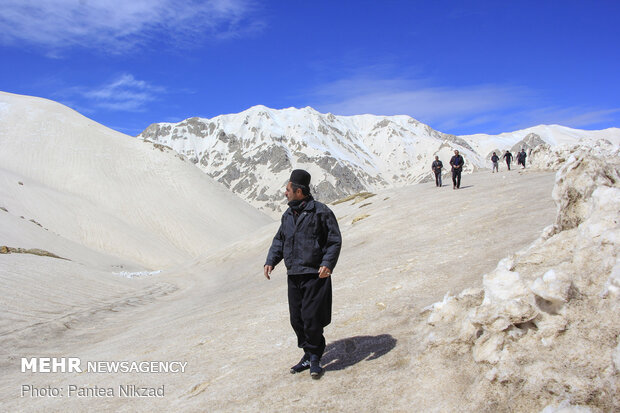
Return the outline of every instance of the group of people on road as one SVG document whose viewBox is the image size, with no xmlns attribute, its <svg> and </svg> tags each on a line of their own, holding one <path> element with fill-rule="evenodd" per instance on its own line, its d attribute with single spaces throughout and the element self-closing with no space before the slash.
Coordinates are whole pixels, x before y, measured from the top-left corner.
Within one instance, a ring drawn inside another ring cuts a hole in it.
<svg viewBox="0 0 620 413">
<path fill-rule="evenodd" d="M 464 158 L 460 155 L 458 150 L 455 150 L 453 156 L 450 161 L 453 185 L 453 189 L 459 189 L 461 182 L 461 175 L 464 163 Z M 443 164 L 437 155 L 435 159 L 432 164 L 431 168 L 435 175 L 435 182 L 437 187 L 442 187 L 442 174 Z M 491 159 L 493 166 L 492 173 L 499 172 L 499 161 L 500 159 L 496 152 L 493 152 Z M 518 164 L 525 168 L 525 163 L 527 155 L 523 147 L 522 152 L 518 152 L 516 157 Z M 513 158 L 512 153 L 507 149 L 505 153 L 502 157 L 506 162 L 508 170 L 511 170 L 510 166 Z"/>
<path fill-rule="evenodd" d="M 460 188 L 461 180 L 461 175 L 464 163 L 464 158 L 460 155 L 458 150 L 453 151 L 455 154 L 450 161 L 452 175 L 453 187 L 455 190 Z M 443 164 L 439 157 L 435 155 L 435 160 L 432 164 L 432 169 L 435 175 L 436 187 L 442 187 L 442 172 Z"/>
<path fill-rule="evenodd" d="M 516 157 L 518 164 L 525 168 L 525 161 L 527 156 L 524 147 L 521 152 L 518 152 Z M 511 170 L 510 166 L 512 161 L 513 157 L 512 153 L 507 149 L 502 157 L 505 161 L 507 165 L 507 170 Z M 493 168 L 492 172 L 499 172 L 498 166 L 499 158 L 494 151 L 491 160 L 493 164 Z"/>
</svg>

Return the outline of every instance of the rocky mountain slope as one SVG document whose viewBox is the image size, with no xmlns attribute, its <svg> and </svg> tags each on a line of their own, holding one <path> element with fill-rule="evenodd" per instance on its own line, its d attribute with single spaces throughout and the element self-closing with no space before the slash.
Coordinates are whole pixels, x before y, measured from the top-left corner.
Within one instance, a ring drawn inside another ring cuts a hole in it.
<svg viewBox="0 0 620 413">
<path fill-rule="evenodd" d="M 208 174 L 254 205 L 270 210 L 280 210 L 282 203 L 282 190 L 292 168 L 305 168 L 312 174 L 315 193 L 320 200 L 331 201 L 360 191 L 416 183 L 429 177 L 429 166 L 436 153 L 447 161 L 454 147 L 461 150 L 468 160 L 466 171 L 472 171 L 482 166 L 483 160 L 462 140 L 454 136 L 443 134 L 407 116 L 382 117 L 369 115 L 345 117 L 319 113 L 311 108 L 274 110 L 259 105 L 238 114 L 218 116 L 212 119 L 191 118 L 177 124 L 162 123 L 149 126 L 139 137 L 168 146 L 189 158 Z"/>
<path fill-rule="evenodd" d="M 565 142 L 574 143 L 583 138 L 611 136 L 616 142 L 620 142 L 620 129 L 593 133 L 555 126 L 543 126 L 496 136 L 478 135 L 459 137 L 439 132 L 407 116 L 336 116 L 332 114 L 322 114 L 311 108 L 274 110 L 263 106 L 255 106 L 241 113 L 218 116 L 211 119 L 193 118 L 177 123 L 157 123 L 150 126 L 137 137 L 170 147 L 194 162 L 206 173 L 252 204 L 267 211 L 279 211 L 282 207 L 282 190 L 291 169 L 300 167 L 309 170 L 313 177 L 314 192 L 320 200 L 327 202 L 365 190 L 371 191 L 387 187 L 396 187 L 431 180 L 430 165 L 437 154 L 446 166 L 455 149 L 459 150 L 466 160 L 465 173 L 489 167 L 490 152 L 494 150 L 532 148 L 541 143 L 554 145 Z"/>
</svg>

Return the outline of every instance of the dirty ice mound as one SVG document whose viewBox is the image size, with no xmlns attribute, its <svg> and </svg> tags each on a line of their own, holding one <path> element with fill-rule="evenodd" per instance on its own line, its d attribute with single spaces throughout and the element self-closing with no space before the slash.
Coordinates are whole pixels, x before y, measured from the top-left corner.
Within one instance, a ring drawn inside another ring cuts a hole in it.
<svg viewBox="0 0 620 413">
<path fill-rule="evenodd" d="M 529 247 L 500 261 L 496 269 L 484 276 L 482 289 L 468 289 L 455 296 L 447 295 L 444 300 L 425 309 L 426 359 L 456 358 L 454 366 L 475 371 L 470 398 L 473 408 L 488 409 L 493 406 L 524 411 L 559 411 L 563 409 L 588 409 L 592 411 L 618 411 L 620 407 L 620 204 L 620 158 L 606 150 L 573 147 L 555 151 L 556 158 L 563 158 L 561 167 L 557 173 L 553 196 L 557 209 L 556 221 Z M 553 150 L 541 157 L 553 162 Z"/>
</svg>

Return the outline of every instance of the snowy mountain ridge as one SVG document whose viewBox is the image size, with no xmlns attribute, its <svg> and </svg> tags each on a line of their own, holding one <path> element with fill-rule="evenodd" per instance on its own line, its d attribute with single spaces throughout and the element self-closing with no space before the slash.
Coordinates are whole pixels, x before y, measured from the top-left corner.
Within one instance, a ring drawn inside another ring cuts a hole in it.
<svg viewBox="0 0 620 413">
<path fill-rule="evenodd" d="M 617 145 L 620 140 L 620 129 L 590 132 L 555 126 L 540 126 L 506 134 L 458 136 L 442 133 L 406 115 L 378 116 L 373 115 L 337 116 L 330 113 L 322 114 L 310 107 L 301 109 L 291 108 L 277 110 L 258 105 L 240 113 L 217 116 L 211 119 L 193 117 L 178 123 L 156 123 L 151 125 L 137 137 L 168 146 L 192 160 L 199 168 L 249 202 L 267 212 L 280 210 L 283 206 L 282 191 L 291 169 L 302 168 L 309 170 L 313 177 L 313 190 L 319 200 L 328 202 L 360 191 L 407 185 L 431 180 L 430 166 L 436 155 L 447 165 L 455 149 L 459 150 L 466 160 L 465 173 L 490 166 L 488 159 L 492 150 L 510 149 L 516 146 L 530 149 L 540 144 L 575 143 L 581 139 L 610 137 Z"/>
</svg>

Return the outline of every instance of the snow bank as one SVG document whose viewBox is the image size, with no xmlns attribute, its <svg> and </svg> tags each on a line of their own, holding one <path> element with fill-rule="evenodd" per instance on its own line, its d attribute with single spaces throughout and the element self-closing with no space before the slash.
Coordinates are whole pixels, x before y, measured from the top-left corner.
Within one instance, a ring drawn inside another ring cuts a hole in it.
<svg viewBox="0 0 620 413">
<path fill-rule="evenodd" d="M 519 405 L 528 410 L 535 408 L 546 412 L 567 411 L 612 411 L 620 408 L 620 239 L 620 158 L 617 150 L 603 143 L 590 148 L 582 147 L 536 149 L 540 164 L 552 168 L 560 165 L 553 194 L 558 210 L 555 224 L 546 229 L 541 237 L 526 249 L 500 261 L 495 270 L 483 276 L 483 288 L 467 290 L 456 296 L 446 296 L 443 301 L 423 310 L 427 325 L 427 352 L 445 351 L 450 347 L 463 357 L 459 369 L 468 363 L 483 370 L 477 385 L 482 389 L 473 396 L 481 399 L 491 394 L 500 401 L 510 402 L 518 394 Z"/>
<path fill-rule="evenodd" d="M 620 155 L 620 147 L 605 139 L 599 139 L 593 142 L 589 140 L 582 139 L 576 144 L 570 144 L 566 143 L 555 146 L 544 144 L 538 145 L 531 150 L 527 159 L 528 167 L 541 170 L 552 171 L 556 171 L 572 157 L 581 157 L 586 154 L 602 157 L 609 156 L 616 156 Z"/>
</svg>

